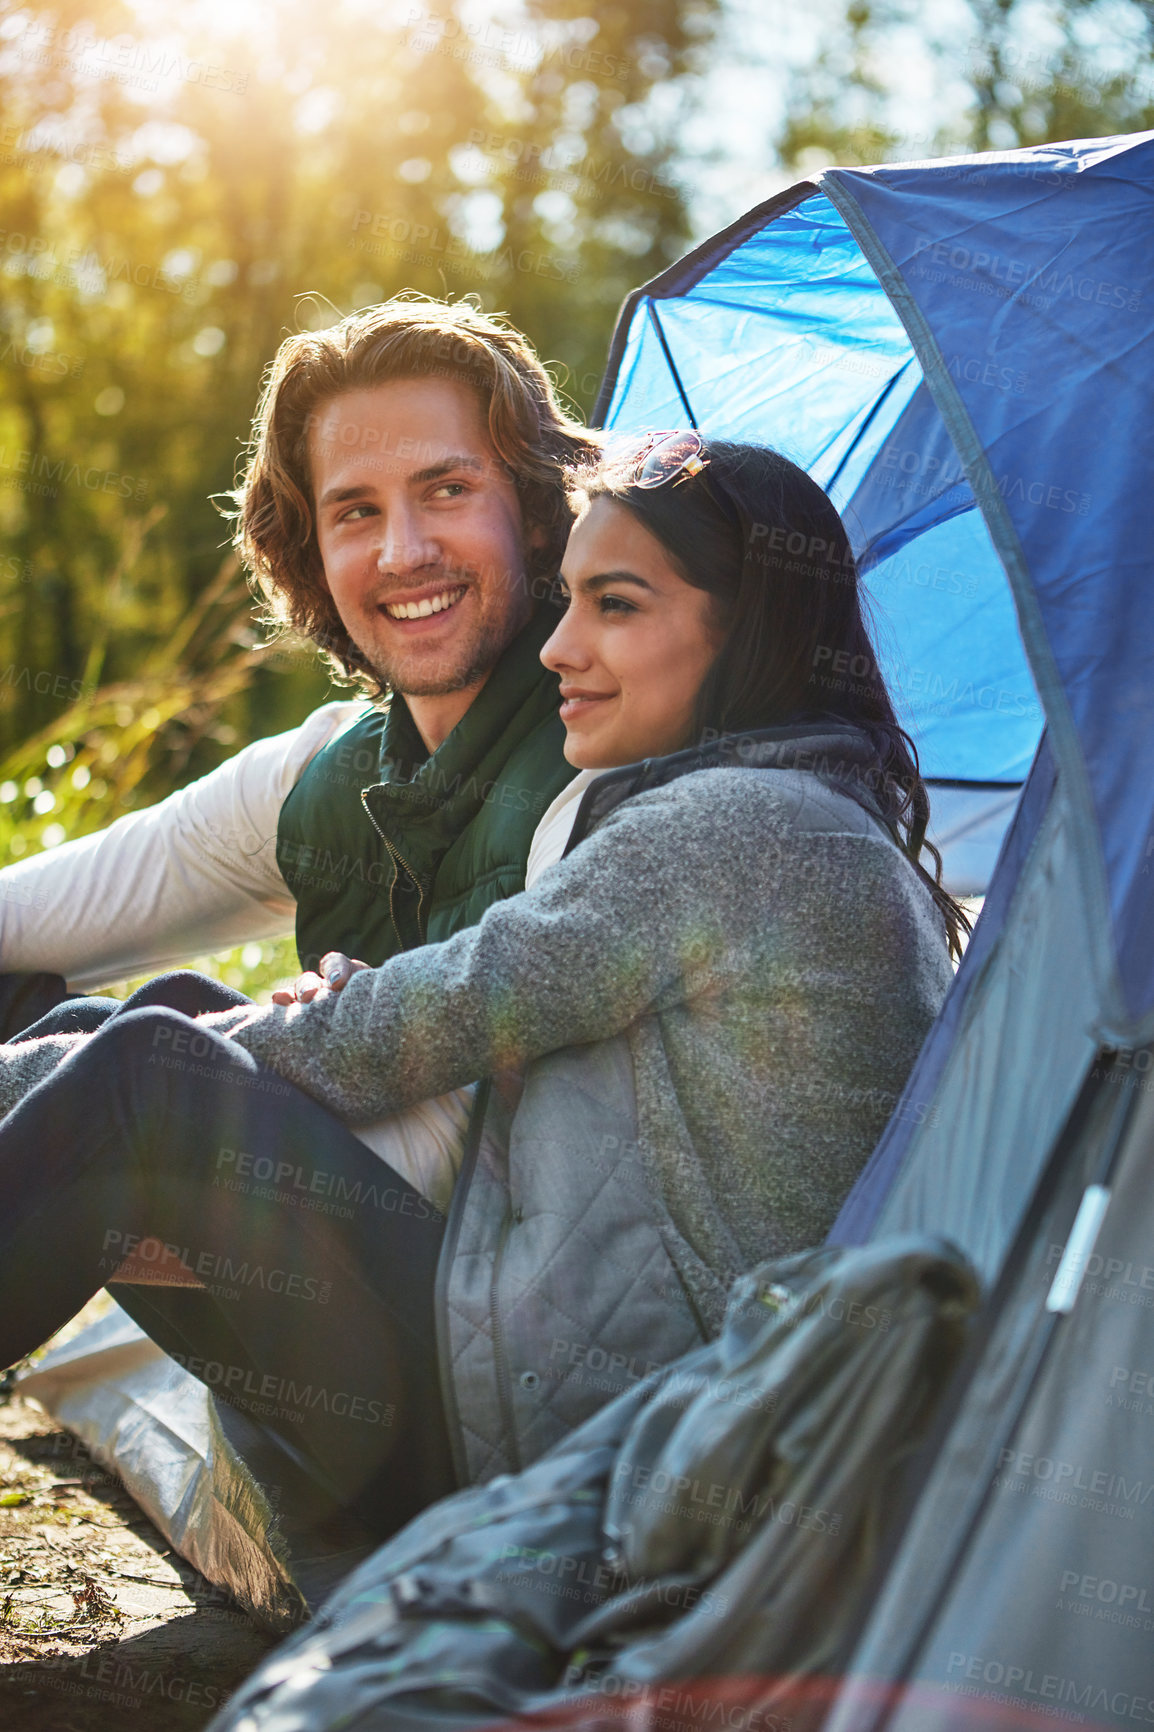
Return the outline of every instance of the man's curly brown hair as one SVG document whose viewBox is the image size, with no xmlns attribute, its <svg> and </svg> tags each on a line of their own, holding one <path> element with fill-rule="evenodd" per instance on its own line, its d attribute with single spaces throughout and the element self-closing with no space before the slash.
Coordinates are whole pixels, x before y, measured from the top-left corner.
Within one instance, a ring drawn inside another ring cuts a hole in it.
<svg viewBox="0 0 1154 1732">
<path fill-rule="evenodd" d="M 321 330 L 294 334 L 281 343 L 263 385 L 242 481 L 231 496 L 236 505 L 234 545 L 266 603 L 264 623 L 310 636 L 339 671 L 379 696 L 381 684 L 345 630 L 325 583 L 316 532 L 308 446 L 309 430 L 322 407 L 343 394 L 393 380 L 430 377 L 459 380 L 478 393 L 494 449 L 516 484 L 525 528 L 526 566 L 532 592 L 547 606 L 554 595 L 554 579 L 573 517 L 563 477 L 566 467 L 595 455 L 600 439 L 564 411 L 548 374 L 525 337 L 503 319 L 482 314 L 472 303 L 407 297 L 386 301 Z"/>
</svg>

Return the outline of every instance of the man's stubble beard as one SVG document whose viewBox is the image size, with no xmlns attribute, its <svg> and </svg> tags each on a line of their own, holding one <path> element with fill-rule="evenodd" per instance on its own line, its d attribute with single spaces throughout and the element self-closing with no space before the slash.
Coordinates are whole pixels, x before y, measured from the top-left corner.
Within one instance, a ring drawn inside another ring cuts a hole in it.
<svg viewBox="0 0 1154 1732">
<path fill-rule="evenodd" d="M 384 688 L 403 696 L 422 698 L 443 696 L 479 685 L 486 679 L 522 625 L 506 635 L 506 623 L 481 621 L 475 641 L 463 648 L 464 659 L 455 667 L 446 656 L 446 666 L 438 673 L 429 668 L 408 670 L 386 658 L 362 651 L 375 676 Z"/>
</svg>

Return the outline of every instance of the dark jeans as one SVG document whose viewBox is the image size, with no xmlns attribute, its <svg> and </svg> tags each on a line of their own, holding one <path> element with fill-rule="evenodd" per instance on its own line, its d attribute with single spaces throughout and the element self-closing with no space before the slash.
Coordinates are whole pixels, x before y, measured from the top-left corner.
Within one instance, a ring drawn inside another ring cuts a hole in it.
<svg viewBox="0 0 1154 1732">
<path fill-rule="evenodd" d="M 230 1406 L 260 1423 L 332 1498 L 382 1538 L 455 1486 L 440 1394 L 433 1315 L 434 1278 L 445 1223 L 434 1208 L 318 1104 L 259 1065 L 241 1047 L 193 1022 L 189 1013 L 244 1002 L 239 995 L 199 976 L 181 972 L 153 982 L 125 1002 L 69 997 L 52 977 L 0 977 L 0 1028 L 31 1007 L 38 1020 L 21 1037 L 79 1027 L 93 1036 L 0 1123 L 0 1366 L 12 1363 L 42 1343 L 106 1283 L 141 1327 Z M 126 1255 L 148 1265 L 164 1248 L 204 1285 L 142 1286 L 112 1282 Z"/>
</svg>

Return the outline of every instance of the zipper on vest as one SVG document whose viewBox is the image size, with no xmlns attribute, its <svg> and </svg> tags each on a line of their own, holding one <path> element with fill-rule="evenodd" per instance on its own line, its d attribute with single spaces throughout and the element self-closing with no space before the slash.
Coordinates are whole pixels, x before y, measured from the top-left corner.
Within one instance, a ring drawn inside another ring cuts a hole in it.
<svg viewBox="0 0 1154 1732">
<path fill-rule="evenodd" d="M 382 835 L 382 839 L 394 863 L 394 878 L 390 888 L 390 914 L 402 951 L 407 947 L 396 916 L 395 893 L 401 869 L 417 887 L 418 897 L 415 919 L 419 943 L 423 938 L 423 928 L 421 922 L 421 917 L 425 894 L 424 885 L 413 869 L 403 858 L 388 839 Z"/>
<path fill-rule="evenodd" d="M 491 1280 L 490 1303 L 491 1331 L 499 1407 L 506 1432 L 512 1472 L 521 1472 L 522 1464 L 517 1440 L 515 1415 L 503 1324 L 500 1314 L 499 1295 L 501 1269 L 511 1226 L 511 1213 L 507 1208 L 502 1224 L 495 1256 Z"/>
<path fill-rule="evenodd" d="M 452 1345 L 448 1316 L 448 1291 L 468 1193 L 475 1169 L 491 1087 L 491 1079 L 485 1078 L 478 1085 L 459 1173 L 453 1193 L 438 1261 L 434 1290 L 434 1315 L 438 1365 L 443 1406 L 458 1483 L 462 1489 L 471 1484 L 464 1435 L 452 1372 Z"/>
<path fill-rule="evenodd" d="M 402 856 L 378 823 L 366 799 L 362 796 L 362 804 L 373 825 L 386 848 L 394 866 L 394 877 L 389 894 L 390 916 L 401 950 L 407 948 L 397 919 L 394 896 L 399 875 L 402 869 L 416 886 L 418 893 L 418 902 L 415 916 L 418 930 L 423 936 L 421 917 L 425 895 L 425 887 L 420 877 Z"/>
</svg>

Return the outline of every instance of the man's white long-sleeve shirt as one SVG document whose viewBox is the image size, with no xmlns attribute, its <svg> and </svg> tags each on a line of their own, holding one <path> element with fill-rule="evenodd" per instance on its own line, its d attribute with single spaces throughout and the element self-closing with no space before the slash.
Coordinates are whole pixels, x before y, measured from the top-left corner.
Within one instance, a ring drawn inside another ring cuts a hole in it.
<svg viewBox="0 0 1154 1732">
<path fill-rule="evenodd" d="M 254 742 L 213 771 L 154 806 L 123 816 L 106 829 L 0 870 L 0 972 L 50 971 L 64 976 L 71 990 L 89 991 L 138 974 L 158 972 L 198 955 L 280 935 L 292 929 L 296 904 L 275 860 L 280 806 L 316 753 L 366 711 L 363 699 L 322 705 L 294 730 Z"/>
</svg>

